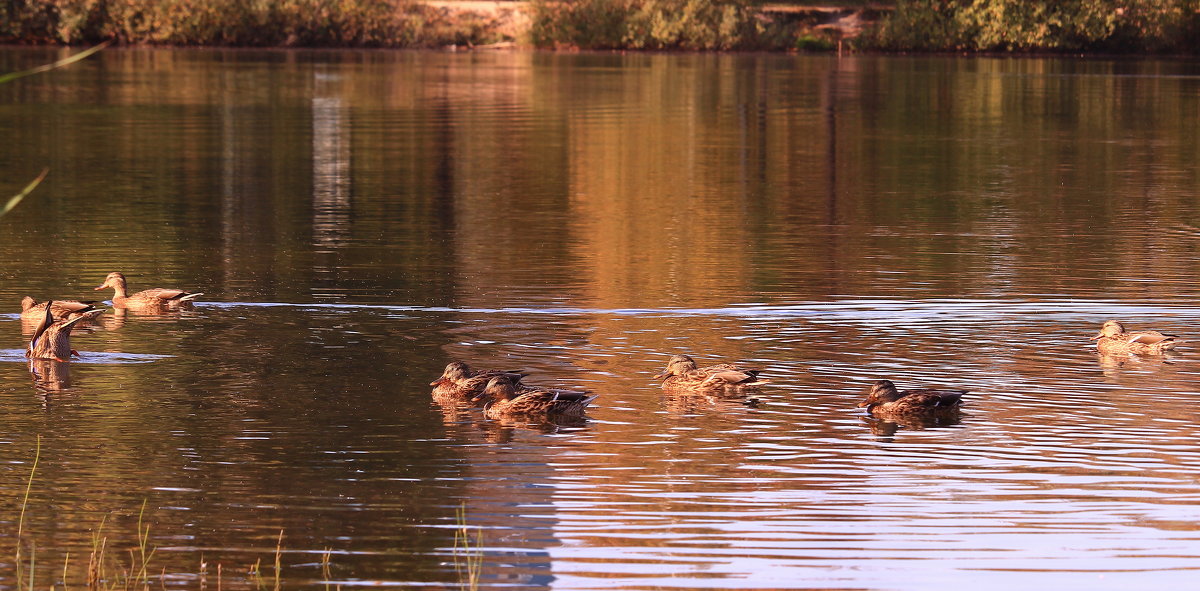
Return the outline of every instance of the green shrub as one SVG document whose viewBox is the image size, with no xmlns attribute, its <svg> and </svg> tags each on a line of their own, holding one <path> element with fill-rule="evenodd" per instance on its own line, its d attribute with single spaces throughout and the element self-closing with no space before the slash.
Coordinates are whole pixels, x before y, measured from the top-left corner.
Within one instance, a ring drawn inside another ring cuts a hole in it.
<svg viewBox="0 0 1200 591">
<path fill-rule="evenodd" d="M 795 44 L 796 49 L 802 51 L 827 52 L 836 49 L 836 43 L 830 39 L 809 33 L 797 37 Z"/>
</svg>

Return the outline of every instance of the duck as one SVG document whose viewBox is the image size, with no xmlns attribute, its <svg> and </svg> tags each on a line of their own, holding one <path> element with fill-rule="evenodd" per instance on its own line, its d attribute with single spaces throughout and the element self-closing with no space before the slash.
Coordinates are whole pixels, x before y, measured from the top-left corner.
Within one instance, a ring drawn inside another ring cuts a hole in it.
<svg viewBox="0 0 1200 591">
<path fill-rule="evenodd" d="M 694 360 L 689 355 L 675 355 L 670 358 L 666 369 L 653 377 L 662 380 L 661 389 L 670 394 L 692 394 L 737 396 L 756 391 L 759 385 L 768 382 L 758 377 L 759 370 L 742 369 L 732 364 L 720 364 L 699 368 Z"/>
<path fill-rule="evenodd" d="M 895 418 L 903 420 L 914 417 L 930 417 L 938 415 L 958 413 L 961 402 L 961 397 L 970 391 L 961 389 L 925 389 L 899 390 L 891 380 L 878 380 L 871 385 L 866 399 L 857 405 L 866 408 L 868 414 L 886 419 Z"/>
<path fill-rule="evenodd" d="M 125 276 L 118 272 L 112 272 L 107 275 L 104 283 L 93 289 L 98 290 L 109 288 L 115 289 L 112 301 L 113 307 L 135 309 L 177 309 L 191 304 L 192 300 L 204 294 L 196 292 L 190 292 L 178 289 L 156 288 L 140 291 L 131 295 L 127 295 L 127 284 Z"/>
<path fill-rule="evenodd" d="M 505 373 L 489 379 L 482 393 L 475 396 L 474 400 L 488 399 L 483 412 L 488 418 L 495 419 L 519 417 L 526 418 L 578 417 L 583 415 L 587 407 L 597 396 L 584 392 L 545 389 L 526 386 L 519 387 Z"/>
<path fill-rule="evenodd" d="M 1161 355 L 1175 347 L 1180 342 L 1174 335 L 1165 335 L 1156 331 L 1127 332 L 1123 324 L 1116 320 L 1109 320 L 1103 323 L 1099 333 L 1090 339 L 1097 341 L 1097 350 L 1103 354 L 1126 354 Z"/>
<path fill-rule="evenodd" d="M 491 378 L 501 375 L 507 376 L 514 384 L 518 383 L 526 374 L 515 371 L 489 370 L 472 371 L 464 361 L 453 361 L 447 365 L 439 378 L 429 384 L 434 387 L 433 396 L 439 398 L 452 398 L 471 399 L 482 393 Z"/>
<path fill-rule="evenodd" d="M 39 324 L 28 346 L 25 356 L 31 359 L 51 359 L 63 362 L 69 361 L 72 355 L 79 356 L 78 352 L 70 348 L 70 335 L 73 328 L 78 322 L 96 317 L 103 313 L 103 310 L 93 310 L 85 312 L 69 320 L 55 320 L 53 316 L 54 301 L 46 304 L 43 319 Z"/>
<path fill-rule="evenodd" d="M 53 300 L 52 313 L 55 320 L 67 320 L 96 309 L 97 302 L 93 301 Z M 21 315 L 23 320 L 40 320 L 44 315 L 46 303 L 39 303 L 33 297 L 25 296 L 21 301 L 22 310 Z"/>
</svg>

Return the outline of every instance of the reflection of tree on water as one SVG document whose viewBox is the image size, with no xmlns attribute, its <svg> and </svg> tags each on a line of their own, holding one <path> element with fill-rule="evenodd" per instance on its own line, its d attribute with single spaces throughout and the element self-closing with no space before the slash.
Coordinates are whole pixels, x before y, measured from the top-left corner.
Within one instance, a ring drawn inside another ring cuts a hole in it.
<svg viewBox="0 0 1200 591">
<path fill-rule="evenodd" d="M 351 186 L 351 139 L 341 95 L 333 85 L 334 75 L 318 70 L 314 72 L 315 95 L 312 99 L 312 168 L 313 242 L 316 247 L 340 247 L 345 245 L 350 234 Z"/>
</svg>

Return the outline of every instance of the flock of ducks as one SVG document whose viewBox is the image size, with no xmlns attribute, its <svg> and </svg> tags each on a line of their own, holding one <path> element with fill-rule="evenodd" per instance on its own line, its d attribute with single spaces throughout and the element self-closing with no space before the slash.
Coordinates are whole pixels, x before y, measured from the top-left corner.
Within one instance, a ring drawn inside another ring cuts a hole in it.
<svg viewBox="0 0 1200 591">
<path fill-rule="evenodd" d="M 92 320 L 101 315 L 105 310 L 98 307 L 96 301 L 52 300 L 40 303 L 27 295 L 22 301 L 22 319 L 38 322 L 26 350 L 26 357 L 33 359 L 43 359 L 64 362 L 79 354 L 70 347 L 70 336 L 73 328 L 80 323 Z M 156 288 L 128 294 L 126 277 L 117 271 L 108 274 L 103 284 L 93 289 L 98 290 L 110 288 L 115 291 L 111 301 L 114 308 L 146 312 L 162 312 L 181 309 L 190 305 L 194 299 L 203 294 L 176 289 Z"/>
<path fill-rule="evenodd" d="M 440 400 L 480 403 L 489 418 L 530 418 L 547 420 L 556 417 L 582 417 L 587 407 L 598 396 L 585 392 L 547 388 L 523 384 L 524 372 L 488 370 L 472 371 L 463 361 L 453 361 L 446 366 L 442 375 L 431 383 L 433 396 Z M 673 355 L 665 369 L 654 377 L 661 380 L 661 388 L 665 393 L 678 396 L 699 395 L 721 398 L 738 398 L 753 404 L 749 396 L 767 381 L 759 378 L 759 371 L 725 363 L 701 367 L 688 355 Z M 26 357 L 64 362 L 79 354 L 70 347 L 71 330 L 80 323 L 94 319 L 105 312 L 93 301 L 55 300 L 40 302 L 26 296 L 22 302 L 22 319 L 38 322 L 26 351 Z M 962 396 L 969 391 L 960 389 L 922 389 L 900 390 L 890 380 L 878 380 L 869 387 L 866 399 L 859 403 L 870 415 L 886 420 L 937 419 L 950 418 L 959 411 Z M 155 288 L 129 294 L 126 279 L 120 272 L 112 272 L 96 290 L 113 288 L 113 308 L 149 312 L 163 312 L 187 307 L 201 294 L 178 289 Z M 1092 339 L 1102 354 L 1162 355 L 1180 342 L 1176 337 L 1155 331 L 1128 332 L 1121 322 L 1109 319 Z"/>
<path fill-rule="evenodd" d="M 482 403 L 485 415 L 490 418 L 515 418 L 549 420 L 558 417 L 580 417 L 597 396 L 584 392 L 551 389 L 527 385 L 520 381 L 527 375 L 518 371 L 490 370 L 472 371 L 463 361 L 454 361 L 447 365 L 442 375 L 431 383 L 434 398 L 443 401 Z M 970 391 L 961 389 L 920 389 L 900 390 L 890 380 L 879 380 L 869 386 L 866 398 L 858 404 L 870 415 L 885 421 L 944 424 L 958 416 L 963 396 Z M 697 395 L 722 398 L 740 398 L 744 400 L 767 381 L 759 378 L 759 371 L 725 363 L 700 368 L 688 355 L 674 355 L 669 359 L 666 369 L 653 377 L 660 380 L 663 393 L 680 396 Z M 1120 321 L 1108 320 L 1093 338 L 1100 353 L 1107 355 L 1161 355 L 1172 349 L 1180 342 L 1176 337 L 1155 331 L 1128 332 Z"/>
</svg>

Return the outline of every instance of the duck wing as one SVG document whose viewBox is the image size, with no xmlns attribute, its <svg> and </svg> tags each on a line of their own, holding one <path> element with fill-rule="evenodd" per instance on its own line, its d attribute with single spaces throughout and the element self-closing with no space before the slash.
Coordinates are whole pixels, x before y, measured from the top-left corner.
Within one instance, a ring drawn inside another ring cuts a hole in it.
<svg viewBox="0 0 1200 591">
<path fill-rule="evenodd" d="M 704 384 L 722 384 L 735 385 L 761 383 L 758 377 L 758 371 L 754 370 L 726 370 L 713 373 L 705 380 Z"/>
<path fill-rule="evenodd" d="M 1132 343 L 1141 343 L 1151 345 L 1165 341 L 1174 340 L 1176 337 L 1172 335 L 1165 335 L 1156 331 L 1145 331 L 1143 332 L 1130 333 L 1127 338 L 1127 342 Z"/>
<path fill-rule="evenodd" d="M 906 391 L 905 395 L 902 399 L 906 401 L 910 399 L 914 400 L 913 404 L 919 404 L 922 406 L 935 407 L 950 406 L 959 404 L 963 395 L 969 392 L 968 390 L 952 389 L 918 389 Z M 922 402 L 915 402 L 919 399 Z"/>
</svg>

